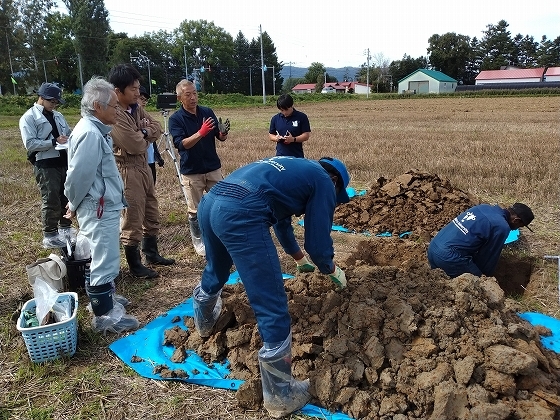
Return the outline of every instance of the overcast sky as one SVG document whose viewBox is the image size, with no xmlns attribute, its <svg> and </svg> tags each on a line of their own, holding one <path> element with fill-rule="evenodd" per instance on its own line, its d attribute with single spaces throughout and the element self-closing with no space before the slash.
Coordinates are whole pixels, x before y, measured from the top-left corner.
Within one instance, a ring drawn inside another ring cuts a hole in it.
<svg viewBox="0 0 560 420">
<path fill-rule="evenodd" d="M 428 38 L 435 33 L 441 35 L 451 32 L 481 39 L 488 23 L 495 25 L 502 19 L 506 21 L 512 37 L 518 34 L 533 36 L 538 43 L 545 34 L 551 41 L 560 35 L 560 0 L 544 0 L 531 2 L 514 0 L 473 0 L 466 2 L 455 2 L 440 0 L 431 0 L 426 2 L 406 1 L 396 3 L 359 0 L 338 3 L 312 0 L 305 0 L 285 2 L 272 2 L 264 0 L 207 0 L 192 2 L 183 0 L 137 1 L 105 0 L 105 6 L 108 11 L 111 28 L 116 32 L 124 32 L 131 36 L 161 30 L 173 31 L 184 20 L 207 20 L 222 28 L 234 38 L 240 30 L 248 40 L 259 38 L 259 26 L 269 34 L 275 46 L 279 61 L 298 67 L 307 67 L 314 61 L 329 67 L 359 66 L 367 61 L 367 49 L 372 58 L 382 56 L 390 61 L 401 59 L 405 53 L 413 58 L 427 55 Z"/>
</svg>

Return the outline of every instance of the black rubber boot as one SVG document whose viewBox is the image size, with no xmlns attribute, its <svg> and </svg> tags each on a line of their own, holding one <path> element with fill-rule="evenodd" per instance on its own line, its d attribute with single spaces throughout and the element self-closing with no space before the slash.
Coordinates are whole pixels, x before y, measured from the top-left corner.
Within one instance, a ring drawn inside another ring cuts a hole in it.
<svg viewBox="0 0 560 420">
<path fill-rule="evenodd" d="M 167 259 L 161 256 L 158 251 L 157 238 L 156 236 L 147 236 L 142 238 L 142 252 L 145 254 L 147 263 L 158 265 L 171 265 L 175 263 L 175 259 Z"/>
<path fill-rule="evenodd" d="M 86 292 L 88 297 L 89 297 L 93 312 L 95 316 L 101 316 L 106 314 L 113 309 L 113 288 L 111 282 L 96 286 L 90 286 L 88 281 L 86 283 Z"/>
<path fill-rule="evenodd" d="M 126 259 L 129 266 L 130 271 L 133 276 L 141 278 L 155 278 L 159 276 L 157 272 L 152 270 L 148 268 L 142 264 L 141 259 L 140 252 L 137 245 L 125 245 L 124 248 Z"/>
</svg>

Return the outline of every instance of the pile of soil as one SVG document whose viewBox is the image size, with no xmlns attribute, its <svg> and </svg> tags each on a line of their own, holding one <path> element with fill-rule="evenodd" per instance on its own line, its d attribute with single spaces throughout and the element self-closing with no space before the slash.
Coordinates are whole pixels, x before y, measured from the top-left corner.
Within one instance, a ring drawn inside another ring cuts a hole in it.
<svg viewBox="0 0 560 420">
<path fill-rule="evenodd" d="M 557 419 L 560 415 L 560 356 L 542 347 L 539 334 L 551 334 L 545 328 L 533 326 L 519 317 L 516 302 L 508 298 L 494 277 L 478 277 L 466 274 L 451 280 L 442 270 L 431 270 L 426 259 L 426 244 L 422 241 L 371 236 L 362 240 L 344 261 L 337 261 L 346 272 L 349 287 L 337 292 L 327 276 L 316 273 L 299 274 L 285 283 L 292 323 L 293 345 L 293 376 L 301 380 L 309 378 L 312 403 L 335 411 L 339 410 L 356 419 Z M 337 213 L 338 223 L 357 230 L 400 232 L 410 230 L 432 234 L 463 210 L 477 203 L 474 198 L 432 175 L 410 171 L 390 182 L 381 180 L 363 197 L 355 198 Z M 164 343 L 175 347 L 174 361 L 184 360 L 186 349 L 193 349 L 208 362 L 229 360 L 232 378 L 246 380 L 236 395 L 239 406 L 249 409 L 260 408 L 262 401 L 257 353 L 262 344 L 253 313 L 241 284 L 223 288 L 223 310 L 213 334 L 204 341 L 196 331 L 191 317 L 183 320 L 189 331 L 168 330 Z"/>
<path fill-rule="evenodd" d="M 338 206 L 334 216 L 334 222 L 354 232 L 363 233 L 378 234 L 387 232 L 398 235 L 408 232 L 415 236 L 423 237 L 428 240 L 432 237 L 446 224 L 463 211 L 481 202 L 475 196 L 452 186 L 448 180 L 442 180 L 438 175 L 417 171 L 409 171 L 391 180 L 381 177 L 366 191 L 365 195 L 355 197 L 348 203 Z"/>
</svg>

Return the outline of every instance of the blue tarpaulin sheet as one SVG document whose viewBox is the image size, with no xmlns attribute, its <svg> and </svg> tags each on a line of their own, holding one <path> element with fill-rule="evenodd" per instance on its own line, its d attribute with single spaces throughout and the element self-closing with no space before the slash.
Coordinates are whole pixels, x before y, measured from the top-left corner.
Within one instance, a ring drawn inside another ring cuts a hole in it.
<svg viewBox="0 0 560 420">
<path fill-rule="evenodd" d="M 230 362 L 208 364 L 192 350 L 188 350 L 186 360 L 181 363 L 172 362 L 171 357 L 175 349 L 171 346 L 163 346 L 164 332 L 176 326 L 187 330 L 183 323 L 183 316 L 193 317 L 192 296 L 188 299 L 152 321 L 142 328 L 127 336 L 113 342 L 109 347 L 123 362 L 143 377 L 160 380 L 178 380 L 195 384 L 224 389 L 237 390 L 244 381 L 226 377 L 230 374 L 228 367 Z M 298 412 L 309 416 L 329 420 L 352 420 L 352 418 L 342 413 L 333 413 L 323 408 L 308 403 Z M 156 365 L 166 365 L 170 370 L 180 369 L 188 373 L 188 378 L 163 378 L 153 372 Z M 238 272 L 233 272 L 226 284 L 233 284 L 241 281 Z M 143 361 L 137 362 L 131 361 L 134 355 Z M 283 274 L 285 279 L 294 277 L 288 274 Z M 172 320 L 177 317 L 181 320 L 173 324 Z"/>
<path fill-rule="evenodd" d="M 528 312 L 518 314 L 520 317 L 526 320 L 534 326 L 543 326 L 551 330 L 552 334 L 551 336 L 541 336 L 541 342 L 544 347 L 557 353 L 560 353 L 560 320 L 540 313 Z"/>
</svg>

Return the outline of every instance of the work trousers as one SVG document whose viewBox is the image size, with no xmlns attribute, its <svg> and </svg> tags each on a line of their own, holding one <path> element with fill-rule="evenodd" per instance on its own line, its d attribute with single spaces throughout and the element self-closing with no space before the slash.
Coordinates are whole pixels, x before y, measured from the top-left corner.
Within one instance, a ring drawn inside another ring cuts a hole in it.
<svg viewBox="0 0 560 420">
<path fill-rule="evenodd" d="M 256 194 L 250 194 L 244 197 L 232 197 L 220 195 L 210 192 L 202 198 L 199 206 L 198 217 L 206 249 L 207 264 L 202 275 L 201 286 L 203 291 L 209 294 L 216 294 L 228 280 L 232 263 L 236 266 L 257 320 L 258 328 L 263 341 L 271 343 L 282 342 L 289 335 L 291 322 L 279 257 L 271 236 L 270 227 L 274 222 L 272 214 L 265 200 Z"/>
<path fill-rule="evenodd" d="M 452 249 L 442 249 L 439 247 L 433 241 L 429 244 L 427 255 L 431 268 L 440 268 L 446 272 L 450 277 L 456 277 L 464 273 L 470 273 L 477 276 L 481 276 L 482 272 L 473 260 L 471 256 L 462 255 Z"/>
<path fill-rule="evenodd" d="M 90 286 L 97 286 L 108 283 L 113 280 L 118 276 L 120 269 L 119 227 L 121 210 L 104 211 L 100 219 L 97 216 L 97 210 L 79 207 L 76 213 L 81 232 L 88 240 L 91 249 L 90 282 Z"/>
<path fill-rule="evenodd" d="M 181 175 L 184 188 L 186 188 L 187 202 L 189 217 L 192 218 L 196 217 L 198 207 L 204 193 L 209 191 L 214 185 L 223 179 L 221 168 L 204 174 L 199 174 Z"/>
<path fill-rule="evenodd" d="M 65 228 L 71 226 L 71 220 L 63 217 L 66 212 L 66 205 L 68 201 L 64 194 L 64 186 L 67 168 L 66 167 L 40 168 L 34 165 L 34 173 L 37 185 L 40 191 L 42 201 L 41 210 L 41 214 L 43 229 L 43 233 L 52 233 L 57 232 L 59 226 Z"/>
<path fill-rule="evenodd" d="M 118 164 L 119 170 L 125 186 L 125 197 L 129 207 L 123 209 L 121 227 L 121 241 L 123 245 L 128 246 L 138 245 L 141 241 L 143 236 L 157 236 L 160 228 L 158 201 L 155 195 L 155 190 L 153 178 L 151 171 L 146 162 L 136 163 Z"/>
</svg>

